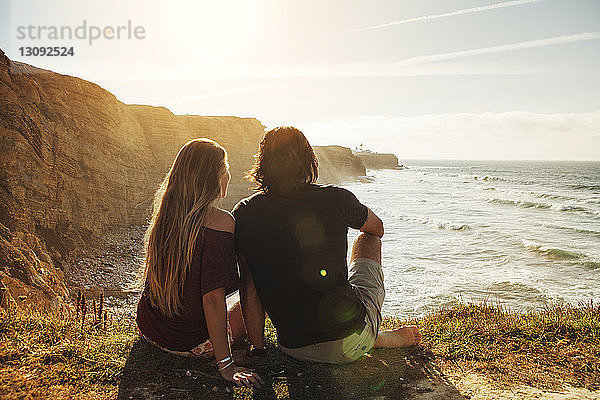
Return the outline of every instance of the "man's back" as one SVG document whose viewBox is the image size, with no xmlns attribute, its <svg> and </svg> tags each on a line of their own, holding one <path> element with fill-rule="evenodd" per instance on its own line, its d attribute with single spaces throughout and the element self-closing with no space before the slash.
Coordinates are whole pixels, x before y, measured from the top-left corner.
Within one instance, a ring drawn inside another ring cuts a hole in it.
<svg viewBox="0 0 600 400">
<path fill-rule="evenodd" d="M 243 200 L 235 207 L 237 252 L 243 255 L 251 272 L 262 303 L 277 329 L 280 343 L 284 346 L 291 348 L 342 338 L 364 327 L 365 308 L 348 282 L 347 258 L 347 227 L 360 228 L 367 219 L 368 209 L 350 192 L 339 187 L 305 184 L 292 196 L 278 196 L 260 193 Z"/>
</svg>

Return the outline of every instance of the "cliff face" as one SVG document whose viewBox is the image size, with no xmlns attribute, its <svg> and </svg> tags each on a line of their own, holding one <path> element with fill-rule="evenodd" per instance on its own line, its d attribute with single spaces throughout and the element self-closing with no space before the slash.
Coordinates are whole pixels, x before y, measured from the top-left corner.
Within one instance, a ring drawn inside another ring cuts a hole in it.
<svg viewBox="0 0 600 400">
<path fill-rule="evenodd" d="M 220 204 L 225 208 L 230 209 L 242 198 L 251 194 L 249 182 L 243 178 L 251 166 L 260 141 L 264 134 L 264 126 L 257 120 L 253 118 L 223 117 L 187 116 L 175 115 L 165 108 L 139 105 L 126 106 L 134 115 L 145 136 L 156 163 L 160 179 L 168 171 L 178 151 L 184 143 L 193 138 L 204 137 L 214 140 L 223 146 L 227 150 L 232 177 L 227 197 Z"/>
<path fill-rule="evenodd" d="M 354 155 L 358 157 L 368 169 L 394 169 L 398 167 L 398 158 L 394 154 L 386 153 L 377 153 L 366 150 L 365 151 L 355 152 L 354 151 Z"/>
<path fill-rule="evenodd" d="M 349 148 L 338 146 L 314 146 L 313 148 L 319 163 L 319 183 L 340 183 L 358 176 L 362 176 L 366 175 L 366 171 L 365 166 L 361 160 L 353 154 Z"/>
<path fill-rule="evenodd" d="M 164 108 L 124 105 L 108 92 L 93 83 L 12 62 L 0 50 L 0 278 L 16 302 L 50 298 L 57 304 L 66 293 L 62 277 L 65 261 L 72 252 L 113 227 L 145 223 L 149 216 L 153 195 L 182 144 L 194 137 L 208 137 L 222 144 L 228 151 L 233 174 L 230 193 L 223 205 L 229 207 L 248 193 L 249 184 L 242 182 L 243 172 L 249 167 L 265 128 L 255 119 L 228 117 L 175 116 Z"/>
<path fill-rule="evenodd" d="M 0 49 L 0 288 L 7 287 L 11 301 L 44 303 L 56 308 L 68 294 L 63 275 L 72 262 L 73 254 L 113 228 L 132 225 L 144 225 L 149 218 L 154 194 L 181 146 L 192 138 L 205 137 L 215 140 L 228 150 L 232 176 L 228 197 L 221 202 L 223 207 L 230 208 L 240 199 L 250 194 L 250 183 L 243 179 L 251 164 L 265 130 L 260 122 L 252 118 L 185 116 L 173 115 L 167 108 L 123 104 L 110 93 L 97 85 L 84 80 L 43 70 L 24 64 L 11 62 Z M 365 166 L 349 149 L 338 146 L 315 147 L 320 166 L 320 183 L 340 183 L 352 176 L 365 175 Z"/>
</svg>

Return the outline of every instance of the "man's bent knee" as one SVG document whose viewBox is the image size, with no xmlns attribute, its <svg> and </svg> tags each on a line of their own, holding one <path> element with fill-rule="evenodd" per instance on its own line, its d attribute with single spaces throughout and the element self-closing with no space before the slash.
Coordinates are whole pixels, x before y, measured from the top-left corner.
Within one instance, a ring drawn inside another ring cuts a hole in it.
<svg viewBox="0 0 600 400">
<path fill-rule="evenodd" d="M 358 258 L 368 258 L 373 260 L 380 264 L 381 264 L 381 240 L 378 236 L 363 232 L 355 239 L 353 246 L 352 251 L 351 261 Z"/>
<path fill-rule="evenodd" d="M 360 243 L 364 245 L 365 246 L 377 247 L 381 247 L 381 238 L 376 235 L 369 233 L 365 232 L 361 232 L 355 240 L 355 243 Z"/>
</svg>

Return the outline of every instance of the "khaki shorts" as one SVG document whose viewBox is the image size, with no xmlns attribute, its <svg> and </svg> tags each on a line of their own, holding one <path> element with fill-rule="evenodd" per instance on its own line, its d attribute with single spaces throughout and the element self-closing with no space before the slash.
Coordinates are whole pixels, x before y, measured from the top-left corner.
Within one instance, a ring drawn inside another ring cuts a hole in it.
<svg viewBox="0 0 600 400">
<path fill-rule="evenodd" d="M 361 333 L 354 333 L 344 338 L 326 342 L 321 342 L 297 348 L 288 348 L 279 346 L 282 351 L 294 358 L 315 362 L 320 362 L 338 364 L 355 361 L 371 350 L 374 344 L 382 321 L 381 310 L 385 295 L 383 271 L 381 265 L 373 260 L 366 258 L 357 258 L 350 264 L 349 281 L 355 291 L 357 296 L 366 307 L 365 326 Z"/>
</svg>

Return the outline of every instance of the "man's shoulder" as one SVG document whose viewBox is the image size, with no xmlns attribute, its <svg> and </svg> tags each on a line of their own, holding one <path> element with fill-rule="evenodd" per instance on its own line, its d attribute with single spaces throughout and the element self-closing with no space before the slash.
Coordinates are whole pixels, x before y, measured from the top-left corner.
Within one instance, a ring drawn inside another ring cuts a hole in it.
<svg viewBox="0 0 600 400">
<path fill-rule="evenodd" d="M 349 190 L 339 186 L 331 184 L 311 184 L 310 187 L 314 192 L 324 195 L 335 197 L 346 195 L 351 193 Z"/>
<path fill-rule="evenodd" d="M 232 212 L 234 216 L 244 209 L 264 199 L 265 195 L 262 191 L 252 194 L 252 195 L 242 199 L 235 205 L 232 211 Z"/>
</svg>

